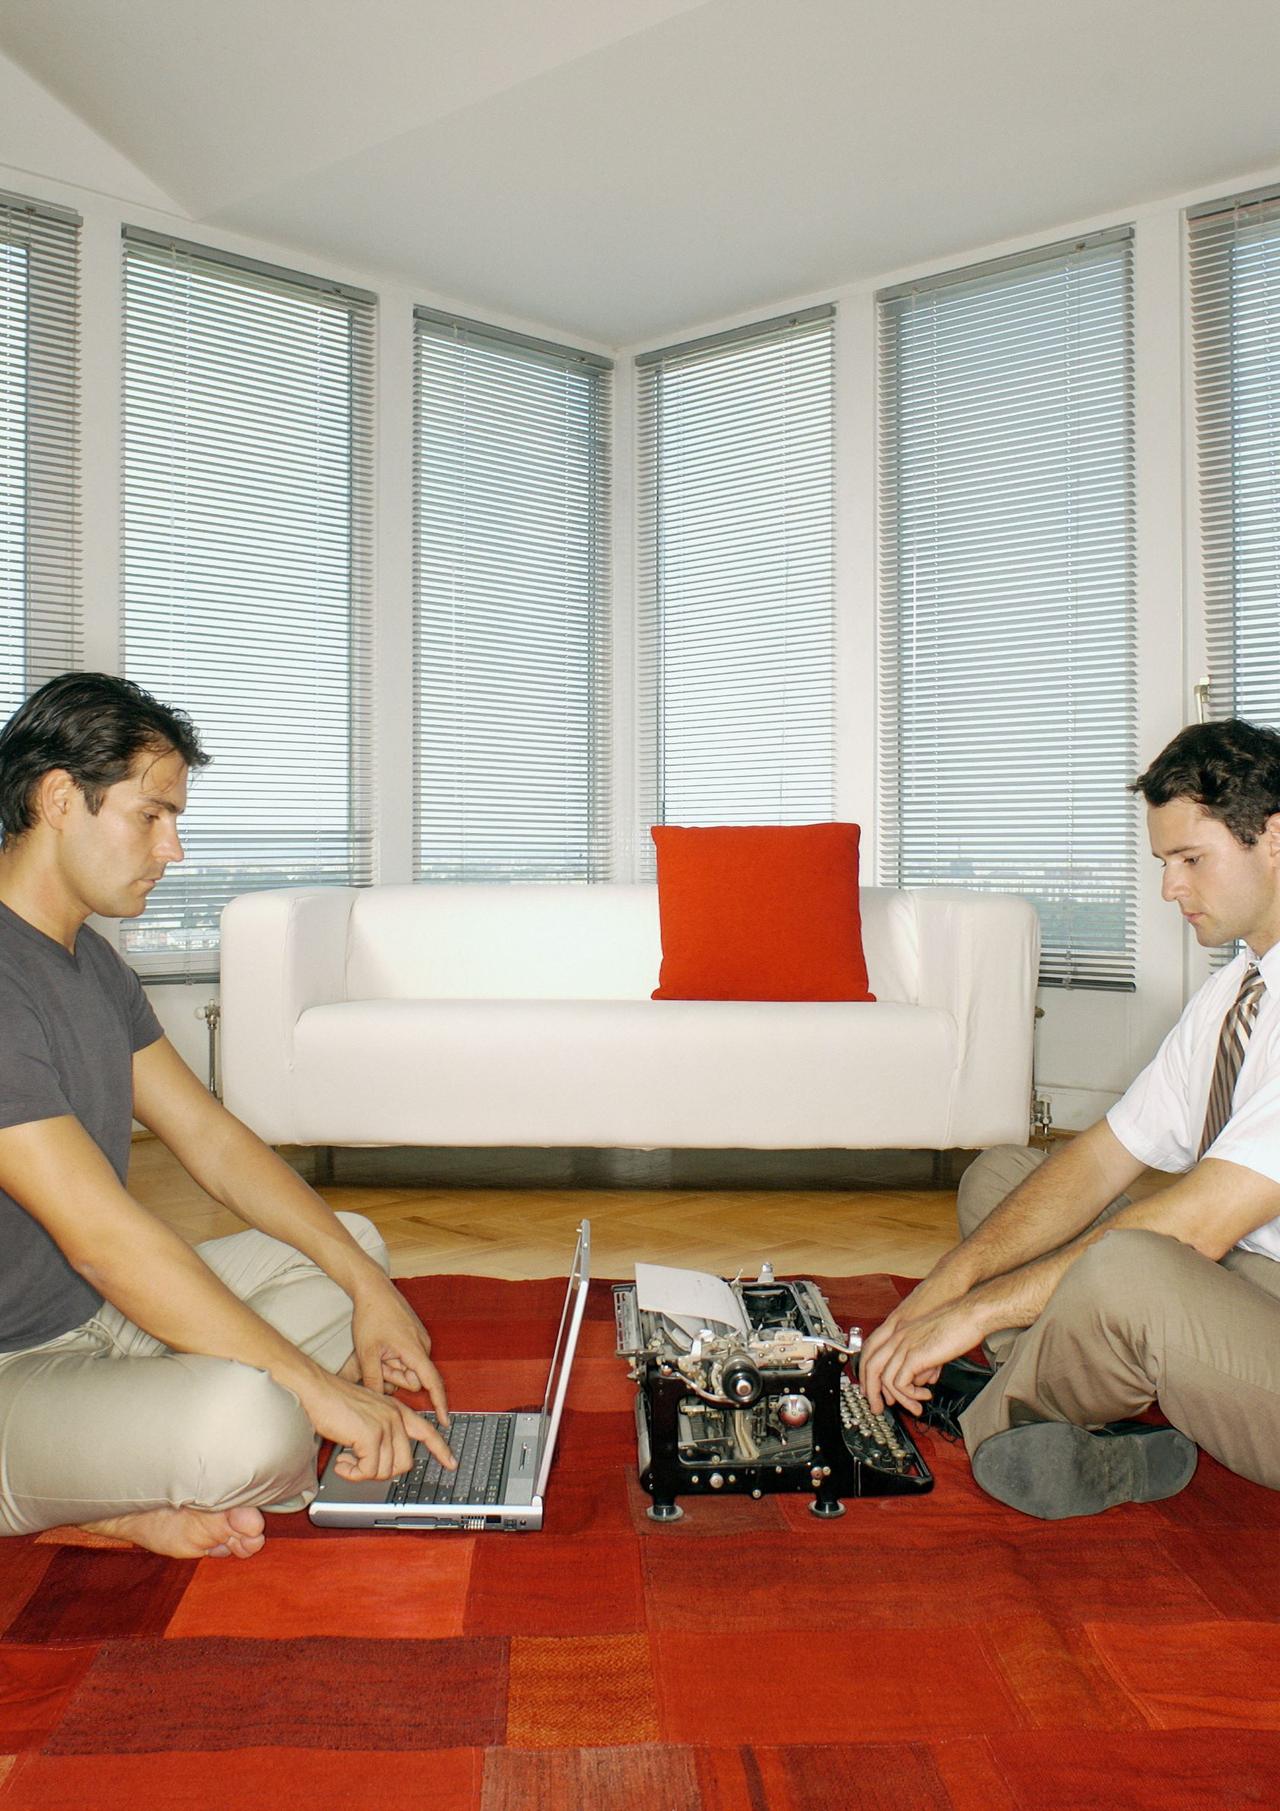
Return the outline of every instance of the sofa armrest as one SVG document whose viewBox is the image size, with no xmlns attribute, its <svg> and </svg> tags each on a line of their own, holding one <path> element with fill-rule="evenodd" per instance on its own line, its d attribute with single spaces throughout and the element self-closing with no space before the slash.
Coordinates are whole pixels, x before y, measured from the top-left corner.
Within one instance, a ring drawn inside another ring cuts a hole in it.
<svg viewBox="0 0 1280 1811">
<path fill-rule="evenodd" d="M 1039 921 L 1033 906 L 1021 898 L 951 889 L 929 889 L 913 892 L 919 932 L 919 1003 L 947 1010 L 955 1019 L 958 1034 L 957 1071 L 951 1107 L 949 1144 L 954 1148 L 979 1149 L 1000 1143 L 1026 1144 L 1029 1133 L 1033 1068 L 1034 1022 L 1039 959 Z"/>
<path fill-rule="evenodd" d="M 345 999 L 348 928 L 356 889 L 336 887 L 258 892 L 240 896 L 225 907 L 221 923 L 221 1044 L 224 1099 L 227 1107 L 269 1143 L 295 1143 L 296 1114 L 293 1091 L 294 1039 L 298 1019 L 309 1007 L 336 1003 Z"/>
</svg>

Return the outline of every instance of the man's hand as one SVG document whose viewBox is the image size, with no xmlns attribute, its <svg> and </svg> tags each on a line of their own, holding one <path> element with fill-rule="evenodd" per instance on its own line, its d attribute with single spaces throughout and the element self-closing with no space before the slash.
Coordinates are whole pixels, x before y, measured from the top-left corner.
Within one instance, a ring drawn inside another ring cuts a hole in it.
<svg viewBox="0 0 1280 1811">
<path fill-rule="evenodd" d="M 441 1432 L 398 1400 L 317 1370 L 316 1377 L 298 1392 L 301 1405 L 318 1433 L 349 1451 L 339 1455 L 335 1466 L 342 1476 L 353 1481 L 388 1479 L 406 1472 L 412 1464 L 412 1442 L 420 1440 L 447 1469 L 455 1469 L 456 1463 Z"/>
<path fill-rule="evenodd" d="M 969 1351 L 989 1330 L 975 1300 L 968 1296 L 913 1314 L 907 1312 L 921 1291 L 914 1292 L 865 1342 L 859 1363 L 862 1386 L 873 1412 L 879 1412 L 890 1401 L 918 1416 L 944 1363 Z"/>
<path fill-rule="evenodd" d="M 967 1284 L 952 1275 L 951 1259 L 955 1255 L 949 1252 L 864 1342 L 860 1359 L 860 1376 L 866 1391 L 868 1376 L 873 1374 L 877 1380 L 883 1368 L 882 1354 L 895 1345 L 906 1325 L 930 1317 L 963 1297 Z M 872 1405 L 877 1413 L 883 1406 L 878 1394 Z"/>
<path fill-rule="evenodd" d="M 399 1389 L 427 1392 L 443 1428 L 448 1429 L 449 1419 L 444 1383 L 431 1357 L 430 1336 L 401 1294 L 383 1278 L 353 1304 L 353 1341 L 360 1378 L 368 1392 L 389 1394 Z"/>
</svg>

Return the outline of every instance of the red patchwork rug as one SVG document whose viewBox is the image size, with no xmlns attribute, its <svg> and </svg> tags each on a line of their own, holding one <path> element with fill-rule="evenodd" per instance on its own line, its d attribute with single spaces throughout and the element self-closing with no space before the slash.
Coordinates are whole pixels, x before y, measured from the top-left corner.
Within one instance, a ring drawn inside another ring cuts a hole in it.
<svg viewBox="0 0 1280 1811">
<path fill-rule="evenodd" d="M 938 1482 L 931 1496 L 853 1502 L 843 1520 L 820 1524 L 798 1496 L 699 1502 L 674 1526 L 650 1523 L 636 1478 L 631 1385 L 613 1351 L 612 1296 L 593 1285 L 543 1531 L 525 1536 L 319 1532 L 302 1516 L 270 1519 L 268 1548 L 251 1562 L 184 1562 L 40 1539 L 0 1544 L 0 1811 L 317 1811 L 560 1811 L 1210 1811 L 1280 1804 L 1280 1497 L 1235 1478 L 1207 1459 L 1179 1498 L 1068 1524 L 1037 1524 L 986 1499 L 972 1483 L 962 1448 L 919 1435 Z M 456 1406 L 510 1407 L 539 1399 L 564 1285 L 448 1277 L 403 1285 L 431 1328 Z M 824 1283 L 837 1318 L 871 1326 L 907 1287 L 869 1276 Z"/>
</svg>

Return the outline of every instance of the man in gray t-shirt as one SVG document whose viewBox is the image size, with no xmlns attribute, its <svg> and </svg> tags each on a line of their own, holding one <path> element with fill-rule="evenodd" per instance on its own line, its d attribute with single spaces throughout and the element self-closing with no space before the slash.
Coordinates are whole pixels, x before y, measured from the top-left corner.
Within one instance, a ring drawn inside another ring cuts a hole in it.
<svg viewBox="0 0 1280 1811">
<path fill-rule="evenodd" d="M 389 1393 L 399 1388 L 426 1389 L 447 1426 L 445 1398 L 426 1332 L 387 1278 L 385 1247 L 367 1219 L 338 1215 L 204 1089 L 166 1040 L 138 980 L 86 919 L 137 916 L 169 863 L 183 859 L 176 824 L 186 804 L 188 773 L 207 761 L 189 721 L 125 680 L 98 674 L 64 674 L 32 695 L 0 734 L 0 1428 L 0 1534 L 77 1523 L 173 1556 L 249 1556 L 263 1544 L 263 1510 L 300 1507 L 314 1490 L 317 1435 L 350 1449 L 341 1464 L 351 1478 L 388 1478 L 408 1469 L 415 1438 L 452 1462 L 440 1433 Z M 205 1190 L 239 1215 L 251 1230 L 192 1249 L 127 1194 L 127 1163 L 134 1116 L 165 1142 Z"/>
</svg>

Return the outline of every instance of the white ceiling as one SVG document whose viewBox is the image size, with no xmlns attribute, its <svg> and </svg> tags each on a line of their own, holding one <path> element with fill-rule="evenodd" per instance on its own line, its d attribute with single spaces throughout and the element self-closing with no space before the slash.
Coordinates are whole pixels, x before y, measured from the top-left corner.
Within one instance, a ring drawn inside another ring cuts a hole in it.
<svg viewBox="0 0 1280 1811">
<path fill-rule="evenodd" d="M 0 49 L 199 223 L 245 232 L 318 259 L 402 278 L 432 294 L 612 346 L 628 346 L 919 263 L 944 263 L 978 247 L 1221 182 L 1280 163 L 1280 4 L 1275 0 L 602 0 L 136 0 L 0 0 Z"/>
</svg>

